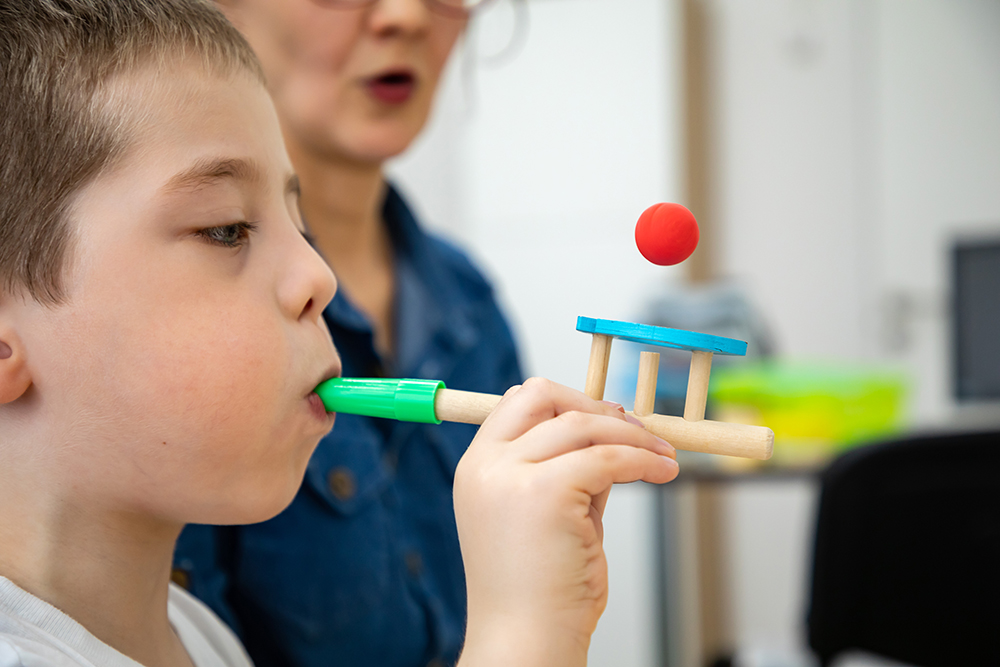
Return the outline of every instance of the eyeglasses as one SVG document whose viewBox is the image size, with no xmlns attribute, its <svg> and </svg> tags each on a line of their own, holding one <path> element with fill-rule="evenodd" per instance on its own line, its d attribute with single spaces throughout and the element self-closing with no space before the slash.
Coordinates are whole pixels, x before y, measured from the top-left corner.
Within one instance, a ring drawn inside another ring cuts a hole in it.
<svg viewBox="0 0 1000 667">
<path fill-rule="evenodd" d="M 488 4 L 494 0 L 423 0 L 424 4 L 431 10 L 443 15 L 455 18 L 461 18 L 481 7 Z M 354 9 L 374 5 L 379 0 L 313 0 L 314 4 L 333 9 Z"/>
</svg>

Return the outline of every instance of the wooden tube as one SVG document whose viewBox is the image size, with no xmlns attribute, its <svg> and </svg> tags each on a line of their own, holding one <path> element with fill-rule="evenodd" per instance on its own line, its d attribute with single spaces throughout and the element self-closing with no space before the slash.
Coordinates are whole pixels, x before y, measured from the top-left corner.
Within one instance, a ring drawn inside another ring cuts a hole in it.
<svg viewBox="0 0 1000 667">
<path fill-rule="evenodd" d="M 659 364 L 659 352 L 640 352 L 640 358 L 634 406 L 634 414 L 639 415 L 648 415 L 654 413 L 657 379 Z"/>
<path fill-rule="evenodd" d="M 593 334 L 591 351 L 588 368 L 584 392 L 590 397 L 596 400 L 603 400 L 613 337 L 601 334 Z"/>
<path fill-rule="evenodd" d="M 772 453 L 774 436 L 771 429 L 764 427 L 713 421 L 709 420 L 691 421 L 679 417 L 653 414 L 651 415 L 633 415 L 642 422 L 648 431 L 662 438 L 679 450 L 692 451 L 763 460 L 769 459 Z"/>
<path fill-rule="evenodd" d="M 706 407 L 713 352 L 694 350 L 692 356 L 683 419 L 690 421 L 703 421 Z"/>
<path fill-rule="evenodd" d="M 453 390 L 444 388 L 437 391 L 434 403 L 435 413 L 438 419 L 445 421 L 464 423 L 480 425 L 495 408 L 501 399 L 500 395 Z"/>
<path fill-rule="evenodd" d="M 648 415 L 635 415 L 644 425 L 648 431 L 664 439 L 677 449 L 764 460 L 770 458 L 773 445 L 773 433 L 769 428 L 704 420 L 693 422 L 679 417 L 652 414 Z M 481 424 L 497 405 L 501 397 L 496 395 L 445 389 L 439 389 L 435 398 L 435 409 L 438 419 L 473 424 Z"/>
</svg>

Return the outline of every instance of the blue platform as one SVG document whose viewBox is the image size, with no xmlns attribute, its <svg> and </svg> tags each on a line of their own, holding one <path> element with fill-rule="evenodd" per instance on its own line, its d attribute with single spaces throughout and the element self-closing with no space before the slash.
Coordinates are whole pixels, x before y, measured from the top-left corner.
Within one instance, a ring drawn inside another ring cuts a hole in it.
<svg viewBox="0 0 1000 667">
<path fill-rule="evenodd" d="M 747 351 L 747 343 L 743 341 L 683 330 L 628 322 L 598 319 L 579 316 L 576 329 L 585 333 L 606 335 L 642 344 L 674 348 L 683 350 L 711 352 L 717 354 L 735 356 L 745 356 Z"/>
</svg>

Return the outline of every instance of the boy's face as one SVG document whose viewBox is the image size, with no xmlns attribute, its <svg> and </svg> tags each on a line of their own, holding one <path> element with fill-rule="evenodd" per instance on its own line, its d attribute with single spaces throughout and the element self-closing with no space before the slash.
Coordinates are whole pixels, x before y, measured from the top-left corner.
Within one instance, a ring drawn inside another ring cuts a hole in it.
<svg viewBox="0 0 1000 667">
<path fill-rule="evenodd" d="M 175 522 L 258 522 L 280 511 L 297 492 L 310 454 L 333 423 L 311 391 L 319 381 L 339 372 L 339 361 L 320 314 L 337 288 L 331 271 L 301 236 L 293 171 L 284 148 L 274 109 L 263 87 L 242 73 L 228 78 L 210 76 L 194 65 L 132 75 L 115 85 L 115 94 L 133 107 L 126 116 L 132 141 L 122 161 L 79 193 L 70 216 L 77 233 L 67 272 L 67 303 L 53 308 L 27 302 L 20 305 L 21 334 L 33 383 L 20 409 L 33 413 L 51 450 L 70 459 L 68 484 L 115 504 Z"/>
</svg>

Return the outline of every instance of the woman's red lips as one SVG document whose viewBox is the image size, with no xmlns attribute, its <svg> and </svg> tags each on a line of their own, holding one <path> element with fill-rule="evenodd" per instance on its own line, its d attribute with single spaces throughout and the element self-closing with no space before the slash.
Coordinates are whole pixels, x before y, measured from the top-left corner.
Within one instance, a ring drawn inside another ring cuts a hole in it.
<svg viewBox="0 0 1000 667">
<path fill-rule="evenodd" d="M 379 101 L 387 104 L 396 105 L 406 102 L 412 95 L 416 86 L 415 76 L 408 72 L 391 72 L 366 80 L 366 87 L 370 94 Z"/>
</svg>

